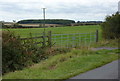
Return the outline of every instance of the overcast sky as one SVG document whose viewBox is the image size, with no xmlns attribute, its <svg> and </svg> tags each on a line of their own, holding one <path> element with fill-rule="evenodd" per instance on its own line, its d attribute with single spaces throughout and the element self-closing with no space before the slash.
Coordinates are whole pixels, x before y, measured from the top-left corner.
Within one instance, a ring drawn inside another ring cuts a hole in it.
<svg viewBox="0 0 120 81">
<path fill-rule="evenodd" d="M 46 18 L 49 19 L 69 19 L 77 21 L 80 20 L 78 21 L 98 20 L 103 21 L 105 19 L 106 15 L 109 15 L 118 11 L 118 4 L 119 0 L 0 0 L 0 21 L 10 21 L 15 20 L 17 21 L 25 19 L 41 19 L 43 18 L 43 14 L 42 9 L 43 7 L 47 8 L 46 11 Z"/>
</svg>

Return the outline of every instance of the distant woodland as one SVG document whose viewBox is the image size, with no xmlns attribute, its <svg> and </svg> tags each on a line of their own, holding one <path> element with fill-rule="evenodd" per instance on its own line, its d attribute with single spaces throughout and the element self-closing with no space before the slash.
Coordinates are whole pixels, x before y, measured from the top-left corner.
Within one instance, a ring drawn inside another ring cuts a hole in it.
<svg viewBox="0 0 120 81">
<path fill-rule="evenodd" d="M 66 25 L 70 25 L 71 23 L 75 23 L 75 21 L 74 20 L 70 20 L 56 19 L 45 19 L 45 21 L 42 19 L 35 20 L 34 18 L 34 20 L 32 19 L 30 20 L 22 20 L 17 22 L 20 24 L 44 24 L 42 23 L 49 24 L 57 24 Z"/>
<path fill-rule="evenodd" d="M 74 26 L 89 25 L 99 25 L 103 22 L 101 21 L 79 21 L 75 22 L 74 20 L 60 19 L 44 19 L 46 20 L 42 19 L 29 19 L 25 20 L 21 20 L 17 22 L 3 22 L 2 27 L 3 28 L 43 28 L 45 23 L 45 27 L 59 27 L 70 26 Z"/>
</svg>

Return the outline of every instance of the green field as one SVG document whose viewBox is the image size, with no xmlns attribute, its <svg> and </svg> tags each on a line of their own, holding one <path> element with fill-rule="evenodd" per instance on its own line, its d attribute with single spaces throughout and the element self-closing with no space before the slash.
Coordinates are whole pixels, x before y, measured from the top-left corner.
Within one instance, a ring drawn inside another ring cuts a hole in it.
<svg viewBox="0 0 120 81">
<path fill-rule="evenodd" d="M 101 33 L 101 29 L 99 25 L 89 25 L 87 26 L 73 26 L 59 27 L 53 27 L 45 28 L 46 32 L 48 31 L 52 31 L 52 34 L 64 34 L 79 33 L 89 33 L 94 32 L 98 29 Z M 20 28 L 22 29 L 18 28 L 20 29 L 4 29 L 2 30 L 7 30 L 14 31 L 16 34 L 21 36 L 22 37 L 29 37 L 29 33 L 32 33 L 33 35 L 37 35 L 41 34 L 44 30 L 44 28 Z"/>
<path fill-rule="evenodd" d="M 90 25 L 86 26 L 74 26 L 58 27 L 53 27 L 45 28 L 46 34 L 48 31 L 52 31 L 52 44 L 53 42 L 54 46 L 59 47 L 75 47 L 79 46 L 78 47 L 82 45 L 82 46 L 85 45 L 90 45 L 90 44 L 95 42 L 96 38 L 95 34 L 97 29 L 98 31 L 99 29 L 99 38 L 101 41 L 101 27 L 98 25 Z M 16 35 L 20 35 L 23 38 L 30 37 L 30 33 L 31 33 L 33 37 L 39 36 L 43 35 L 44 28 L 20 28 L 22 29 L 18 28 L 20 29 L 6 29 L 4 30 L 9 30 L 15 32 Z M 37 41 L 38 42 L 42 42 L 42 39 L 38 39 L 36 40 L 35 39 L 35 43 Z M 87 33 L 88 34 L 83 34 L 83 33 Z M 39 44 L 40 46 L 43 44 Z M 46 39 L 47 41 L 47 38 Z"/>
<path fill-rule="evenodd" d="M 90 44 L 95 42 L 95 35 L 96 30 L 99 30 L 99 38 L 101 41 L 101 27 L 98 25 L 89 25 L 87 26 L 74 26 L 70 27 L 72 26 L 62 27 L 53 27 L 45 28 L 46 34 L 48 31 L 52 31 L 52 43 L 53 43 L 55 47 L 75 47 L 79 46 L 78 47 L 82 45 L 82 46 L 85 45 L 90 45 Z M 4 29 L 7 30 L 15 32 L 16 35 L 20 35 L 23 38 L 30 37 L 30 34 L 31 32 L 32 36 L 39 36 L 43 35 L 44 28 L 23 28 L 19 29 Z M 36 39 L 35 42 L 42 42 L 42 39 Z M 87 34 L 81 34 L 82 33 L 89 33 Z M 76 33 L 80 33 L 80 34 L 76 34 Z M 90 34 L 90 33 L 94 33 L 94 34 Z M 39 44 L 40 46 L 43 44 Z M 47 38 L 46 39 L 47 41 Z"/>
</svg>

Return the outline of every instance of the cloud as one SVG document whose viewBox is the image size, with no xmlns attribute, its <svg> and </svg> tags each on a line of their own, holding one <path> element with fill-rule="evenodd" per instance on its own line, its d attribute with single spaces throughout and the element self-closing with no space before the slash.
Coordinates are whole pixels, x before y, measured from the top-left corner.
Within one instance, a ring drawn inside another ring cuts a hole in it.
<svg viewBox="0 0 120 81">
<path fill-rule="evenodd" d="M 104 20 L 105 16 L 116 12 L 118 8 L 117 8 L 119 0 L 87 0 L 48 0 L 50 1 L 46 0 L 1 0 L 0 3 L 0 21 L 3 20 L 8 21 L 12 21 L 13 19 L 18 20 L 25 19 L 43 18 L 42 9 L 40 8 L 46 7 L 46 18 L 53 18 L 58 19 L 56 18 L 67 19 L 72 19 L 77 21 L 78 20 Z"/>
</svg>

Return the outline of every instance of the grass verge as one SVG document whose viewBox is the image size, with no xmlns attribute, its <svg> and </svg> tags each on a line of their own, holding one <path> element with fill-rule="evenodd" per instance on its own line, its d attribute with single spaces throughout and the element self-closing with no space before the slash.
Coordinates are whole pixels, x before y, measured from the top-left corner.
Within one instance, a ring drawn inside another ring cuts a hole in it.
<svg viewBox="0 0 120 81">
<path fill-rule="evenodd" d="M 101 40 L 98 42 L 91 45 L 91 47 L 113 47 L 113 48 L 117 47 L 118 49 L 119 45 L 120 39 L 112 39 L 110 40 Z"/>
<path fill-rule="evenodd" d="M 39 63 L 32 66 L 33 67 L 26 68 L 20 71 L 17 71 L 6 74 L 3 77 L 3 79 L 67 79 L 76 75 L 87 71 L 101 66 L 108 63 L 118 59 L 118 53 L 117 55 L 118 51 L 116 50 L 105 50 L 93 51 L 85 49 L 72 49 L 71 52 L 60 54 L 50 57 L 50 58 L 43 61 Z"/>
</svg>

